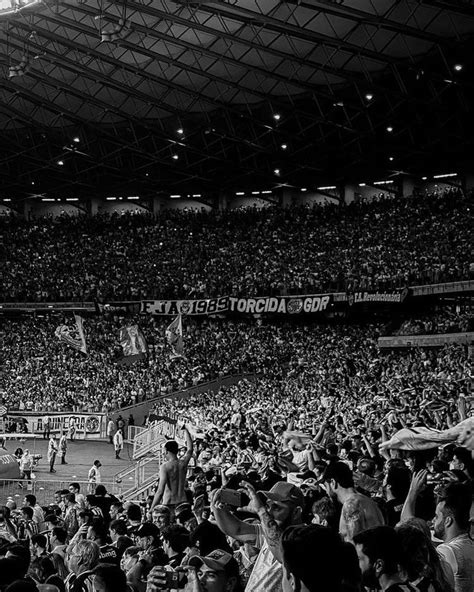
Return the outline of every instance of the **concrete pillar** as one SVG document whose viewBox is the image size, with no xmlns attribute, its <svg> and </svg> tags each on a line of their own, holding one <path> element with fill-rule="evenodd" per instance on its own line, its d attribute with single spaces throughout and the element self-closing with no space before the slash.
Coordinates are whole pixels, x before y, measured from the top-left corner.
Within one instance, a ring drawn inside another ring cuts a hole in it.
<svg viewBox="0 0 474 592">
<path fill-rule="evenodd" d="M 226 192 L 220 191 L 217 197 L 214 208 L 216 206 L 218 210 L 227 210 L 229 207 L 230 202 L 231 198 L 231 195 Z"/>
<path fill-rule="evenodd" d="M 474 174 L 470 173 L 466 173 L 461 180 L 465 190 L 468 191 L 474 188 Z"/>
<path fill-rule="evenodd" d="M 358 193 L 358 186 L 353 184 L 346 184 L 343 189 L 344 201 L 345 204 L 348 205 L 354 201 L 356 196 L 356 193 Z"/>
<path fill-rule="evenodd" d="M 413 178 L 411 177 L 402 177 L 401 182 L 401 193 L 403 197 L 410 197 L 414 194 L 413 193 L 415 186 L 415 182 Z"/>
<path fill-rule="evenodd" d="M 154 196 L 151 200 L 151 210 L 154 215 L 158 214 L 162 208 L 163 206 L 163 200 L 162 198 L 158 196 Z"/>
<path fill-rule="evenodd" d="M 89 211 L 92 216 L 96 215 L 98 212 L 99 208 L 101 204 L 99 199 L 97 198 L 91 198 L 90 202 L 89 203 Z"/>
<path fill-rule="evenodd" d="M 292 205 L 295 201 L 295 194 L 293 190 L 288 188 L 282 188 L 279 193 L 278 199 L 280 207 L 284 207 Z"/>
</svg>

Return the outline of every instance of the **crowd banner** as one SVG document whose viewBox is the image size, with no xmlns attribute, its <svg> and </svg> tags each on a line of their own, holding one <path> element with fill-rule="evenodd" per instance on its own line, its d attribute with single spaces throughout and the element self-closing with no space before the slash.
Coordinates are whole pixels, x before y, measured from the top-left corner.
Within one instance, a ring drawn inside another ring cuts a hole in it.
<svg viewBox="0 0 474 592">
<path fill-rule="evenodd" d="M 390 291 L 355 291 L 346 293 L 346 299 L 350 307 L 351 306 L 362 304 L 402 304 L 408 296 L 410 291 L 408 287 L 403 289 Z"/>
<path fill-rule="evenodd" d="M 141 302 L 141 312 L 145 314 L 160 315 L 207 315 L 227 313 L 248 314 L 299 314 L 324 312 L 333 301 L 333 296 L 328 293 L 323 295 L 281 296 L 246 298 L 240 298 L 227 296 L 211 299 L 187 300 L 153 300 Z"/>
<path fill-rule="evenodd" d="M 47 416 L 50 422 L 50 432 L 57 435 L 63 432 L 67 434 L 74 430 L 75 439 L 97 439 L 105 437 L 106 427 L 106 416 L 102 413 L 77 413 L 71 412 L 67 413 L 45 412 L 41 414 L 34 412 L 26 412 L 16 411 L 8 414 L 8 416 L 20 417 L 26 420 L 26 425 L 27 433 L 32 434 L 42 434 L 44 430 L 44 423 Z"/>
</svg>

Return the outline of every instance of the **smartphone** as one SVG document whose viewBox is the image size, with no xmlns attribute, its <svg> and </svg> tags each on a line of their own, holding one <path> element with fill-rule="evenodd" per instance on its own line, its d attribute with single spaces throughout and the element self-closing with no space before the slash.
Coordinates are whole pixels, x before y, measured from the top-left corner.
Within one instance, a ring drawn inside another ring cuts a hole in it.
<svg viewBox="0 0 474 592">
<path fill-rule="evenodd" d="M 243 496 L 242 492 L 235 490 L 225 488 L 221 490 L 220 501 L 225 504 L 232 506 L 238 507 L 242 507 L 244 505 Z"/>
<path fill-rule="evenodd" d="M 166 584 L 169 589 L 183 589 L 187 583 L 187 576 L 185 572 L 181 571 L 166 571 Z"/>
</svg>

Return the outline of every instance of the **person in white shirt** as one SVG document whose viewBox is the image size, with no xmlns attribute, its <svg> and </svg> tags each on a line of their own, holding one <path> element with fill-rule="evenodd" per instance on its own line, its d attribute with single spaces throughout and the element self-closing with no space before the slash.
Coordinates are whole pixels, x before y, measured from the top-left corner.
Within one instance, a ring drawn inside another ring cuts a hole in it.
<svg viewBox="0 0 474 592">
<path fill-rule="evenodd" d="M 113 441 L 115 452 L 115 457 L 116 459 L 120 459 L 120 453 L 123 447 L 124 439 L 121 431 L 117 430 L 113 437 Z"/>
<path fill-rule="evenodd" d="M 55 474 L 56 470 L 54 468 L 56 457 L 58 450 L 58 445 L 56 435 L 52 434 L 49 441 L 48 447 L 47 458 L 50 465 L 50 472 Z"/>
<path fill-rule="evenodd" d="M 100 460 L 95 460 L 92 466 L 89 470 L 88 474 L 89 488 L 90 493 L 94 493 L 96 484 L 101 483 L 101 474 L 100 467 L 102 466 Z"/>
<path fill-rule="evenodd" d="M 469 536 L 470 524 L 470 511 L 472 496 L 468 483 L 450 483 L 439 492 L 433 528 L 435 536 L 444 542 L 437 547 L 438 554 L 452 567 L 455 581 L 455 592 L 472 592 L 474 588 L 474 540 Z"/>
</svg>

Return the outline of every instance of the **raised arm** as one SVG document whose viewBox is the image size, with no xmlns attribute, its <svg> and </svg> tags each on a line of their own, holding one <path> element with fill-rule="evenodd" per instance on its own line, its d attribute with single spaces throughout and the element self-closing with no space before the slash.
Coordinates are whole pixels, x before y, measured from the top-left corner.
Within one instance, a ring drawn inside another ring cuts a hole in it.
<svg viewBox="0 0 474 592">
<path fill-rule="evenodd" d="M 241 542 L 247 542 L 254 541 L 257 535 L 257 531 L 256 527 L 240 520 L 233 515 L 221 501 L 221 488 L 215 492 L 211 502 L 211 507 L 218 526 L 223 533 Z"/>
<path fill-rule="evenodd" d="M 428 471 L 426 470 L 421 470 L 413 474 L 413 475 L 409 490 L 402 509 L 400 520 L 402 522 L 406 521 L 416 516 L 415 509 L 416 501 L 420 492 L 425 488 Z"/>
<path fill-rule="evenodd" d="M 187 449 L 183 459 L 186 463 L 190 463 L 189 462 L 192 457 L 194 450 L 194 444 L 190 433 L 188 429 L 184 426 L 185 435 L 186 443 L 186 447 Z"/>
<path fill-rule="evenodd" d="M 269 512 L 267 508 L 262 502 L 258 496 L 253 486 L 247 482 L 243 482 L 241 485 L 245 488 L 246 492 L 250 499 L 250 503 L 245 509 L 255 513 L 259 516 L 265 539 L 266 539 L 268 546 L 276 560 L 281 563 L 283 562 L 283 554 L 281 542 L 283 531 Z"/>
</svg>

